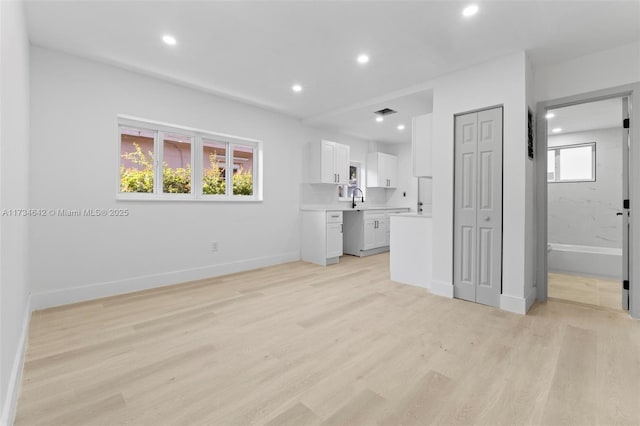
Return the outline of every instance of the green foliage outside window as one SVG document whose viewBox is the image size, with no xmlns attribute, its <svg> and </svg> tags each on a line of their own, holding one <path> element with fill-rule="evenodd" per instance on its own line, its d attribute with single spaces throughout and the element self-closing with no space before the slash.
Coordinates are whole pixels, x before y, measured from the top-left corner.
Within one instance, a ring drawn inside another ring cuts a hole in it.
<svg viewBox="0 0 640 426">
<path fill-rule="evenodd" d="M 133 143 L 136 151 L 122 154 L 123 158 L 138 166 L 137 168 L 120 166 L 121 184 L 121 192 L 138 193 L 153 193 L 153 152 L 145 154 L 137 143 Z M 183 168 L 171 168 L 164 162 L 163 169 L 163 192 L 168 193 L 191 193 L 191 164 Z M 216 154 L 210 154 L 209 159 L 210 166 L 203 171 L 203 195 L 226 195 L 226 183 L 223 171 L 218 165 Z M 233 176 L 233 195 L 253 195 L 253 185 L 252 172 L 240 168 Z"/>
<path fill-rule="evenodd" d="M 121 155 L 121 157 L 139 166 L 139 168 L 127 168 L 121 164 L 120 170 L 121 192 L 148 193 L 153 193 L 153 188 L 154 184 L 153 177 L 153 154 L 149 152 L 150 159 L 143 153 L 138 143 L 133 143 L 135 151 L 127 153 Z"/>
</svg>

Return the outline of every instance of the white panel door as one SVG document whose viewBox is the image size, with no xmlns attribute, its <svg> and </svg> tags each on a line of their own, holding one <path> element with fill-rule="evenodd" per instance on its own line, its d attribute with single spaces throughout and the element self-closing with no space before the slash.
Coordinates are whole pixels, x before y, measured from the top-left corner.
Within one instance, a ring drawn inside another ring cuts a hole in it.
<svg viewBox="0 0 640 426">
<path fill-rule="evenodd" d="M 478 147 L 477 138 L 477 113 L 456 117 L 455 124 L 455 146 L 454 225 L 454 297 L 475 302 L 476 298 L 476 258 L 477 182 L 477 151 Z"/>
<path fill-rule="evenodd" d="M 456 117 L 455 129 L 454 260 L 454 297 L 498 307 L 501 290 L 502 243 L 502 107 Z"/>
<path fill-rule="evenodd" d="M 492 306 L 498 307 L 500 303 L 502 267 L 502 123 L 502 107 L 489 110 L 478 112 L 478 157 L 477 175 L 478 185 L 477 208 L 477 242 L 478 274 L 477 279 L 476 302 Z"/>
</svg>

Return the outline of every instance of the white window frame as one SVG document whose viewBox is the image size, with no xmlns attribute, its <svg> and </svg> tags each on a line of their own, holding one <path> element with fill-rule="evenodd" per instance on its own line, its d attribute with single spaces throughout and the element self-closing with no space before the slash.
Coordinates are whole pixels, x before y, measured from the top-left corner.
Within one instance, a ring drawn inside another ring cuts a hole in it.
<svg viewBox="0 0 640 426">
<path fill-rule="evenodd" d="M 554 151 L 555 162 L 554 179 L 550 181 L 547 174 L 547 183 L 568 183 L 591 182 L 596 182 L 596 142 L 589 142 L 585 143 L 566 145 L 549 146 L 547 150 L 549 152 Z M 592 179 L 569 179 L 561 180 L 560 177 L 561 172 L 560 167 L 560 151 L 564 149 L 569 149 L 581 147 L 584 147 L 589 145 L 592 149 L 591 165 L 592 169 Z"/>
<path fill-rule="evenodd" d="M 215 132 L 166 123 L 125 115 L 117 115 L 117 175 L 116 200 L 157 201 L 259 202 L 263 202 L 262 180 L 263 182 L 262 167 L 263 142 L 259 140 L 241 137 Z M 122 127 L 127 128 L 142 129 L 155 132 L 154 143 L 154 193 L 129 193 L 120 191 L 121 141 L 120 131 Z M 164 142 L 163 137 L 166 132 L 191 137 L 191 194 L 176 194 L 163 192 L 163 154 Z M 202 194 L 203 154 L 203 139 L 210 139 L 226 144 L 225 172 L 227 195 Z M 253 147 L 253 164 L 252 169 L 253 195 L 233 195 L 233 148 L 237 145 Z"/>
</svg>

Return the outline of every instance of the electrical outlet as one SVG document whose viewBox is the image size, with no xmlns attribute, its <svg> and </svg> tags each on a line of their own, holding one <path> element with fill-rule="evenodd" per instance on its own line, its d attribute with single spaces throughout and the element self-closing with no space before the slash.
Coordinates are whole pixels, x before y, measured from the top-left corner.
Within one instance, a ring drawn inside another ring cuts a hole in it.
<svg viewBox="0 0 640 426">
<path fill-rule="evenodd" d="M 212 242 L 211 245 L 211 251 L 213 252 L 217 252 L 218 250 L 218 242 Z"/>
</svg>

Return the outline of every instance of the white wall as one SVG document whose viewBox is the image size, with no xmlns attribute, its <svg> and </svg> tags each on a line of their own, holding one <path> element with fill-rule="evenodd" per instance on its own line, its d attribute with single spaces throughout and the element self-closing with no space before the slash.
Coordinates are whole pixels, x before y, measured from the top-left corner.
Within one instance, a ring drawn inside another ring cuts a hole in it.
<svg viewBox="0 0 640 426">
<path fill-rule="evenodd" d="M 525 269 L 525 293 L 528 303 L 532 303 L 537 293 L 536 267 L 537 263 L 537 246 L 539 238 L 539 234 L 537 231 L 537 224 L 538 214 L 537 209 L 538 189 L 536 178 L 537 174 L 536 169 L 536 159 L 539 153 L 535 152 L 536 106 L 534 91 L 534 78 L 532 62 L 526 57 L 525 71 L 526 89 L 526 98 L 527 108 L 532 112 L 534 139 L 534 160 L 529 159 L 527 149 L 525 149 L 525 171 L 526 175 L 525 182 Z M 528 138 L 528 114 L 525 123 L 525 138 Z M 543 162 L 545 157 L 543 153 Z"/>
<path fill-rule="evenodd" d="M 622 127 L 548 136 L 548 146 L 551 147 L 596 142 L 596 182 L 548 183 L 548 239 L 549 243 L 572 244 L 601 247 L 622 248 L 622 220 L 615 214 L 622 208 Z"/>
<path fill-rule="evenodd" d="M 525 74 L 526 60 L 524 53 L 518 53 L 437 79 L 434 83 L 433 136 L 433 219 L 434 241 L 438 241 L 438 250 L 434 250 L 432 291 L 443 294 L 452 295 L 453 241 L 454 114 L 500 105 L 504 106 L 503 193 L 503 288 L 500 306 L 504 309 L 524 313 L 533 301 L 533 285 L 525 275 L 525 267 L 532 267 L 533 259 L 527 258 L 525 250 L 526 232 L 526 154 L 526 115 L 527 111 Z"/>
<path fill-rule="evenodd" d="M 386 144 L 380 150 L 383 152 L 397 156 L 397 188 L 394 190 L 382 190 L 386 191 L 387 205 L 394 207 L 407 207 L 414 211 L 416 211 L 418 193 L 417 180 L 413 175 L 413 165 L 411 156 L 412 152 L 412 148 L 410 143 L 405 143 L 401 144 Z"/>
<path fill-rule="evenodd" d="M 624 45 L 608 50 L 584 56 L 557 64 L 535 68 L 535 95 L 536 101 L 544 101 L 632 83 L 640 81 L 640 42 Z"/>
<path fill-rule="evenodd" d="M 29 207 L 28 200 L 29 177 L 28 173 L 29 137 L 29 44 L 26 32 L 22 3 L 2 1 L 0 5 L 0 41 L 0 91 L 1 95 L 0 112 L 0 209 L 23 209 Z M 0 384 L 1 424 L 12 423 L 13 410 L 20 374 L 22 353 L 30 311 L 27 260 L 28 219 L 24 217 L 14 217 L 0 216 L 0 322 Z"/>
<path fill-rule="evenodd" d="M 309 130 L 291 118 L 109 66 L 34 46 L 32 50 L 31 109 L 32 130 L 31 163 L 31 206 L 37 208 L 129 208 L 130 217 L 48 217 L 34 219 L 30 231 L 30 265 L 35 308 L 200 278 L 299 259 L 299 184 L 301 180 L 301 147 L 309 138 Z M 116 114 L 124 114 L 260 140 L 264 142 L 264 203 L 171 202 L 146 202 L 116 201 L 118 167 Z M 218 241 L 219 252 L 213 253 L 210 249 L 212 241 Z"/>
</svg>

